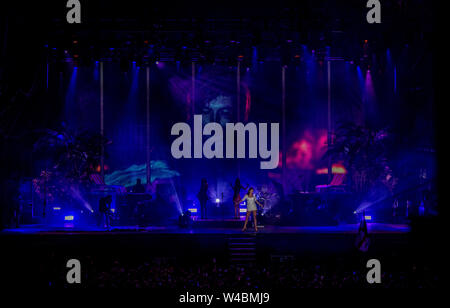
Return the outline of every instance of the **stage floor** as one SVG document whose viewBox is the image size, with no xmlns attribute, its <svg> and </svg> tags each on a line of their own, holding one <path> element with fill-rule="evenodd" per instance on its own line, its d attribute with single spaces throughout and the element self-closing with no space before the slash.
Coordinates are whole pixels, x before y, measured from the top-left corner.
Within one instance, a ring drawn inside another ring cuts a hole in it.
<svg viewBox="0 0 450 308">
<path fill-rule="evenodd" d="M 147 227 L 127 226 L 117 226 L 111 227 L 109 231 L 105 228 L 86 226 L 37 225 L 24 225 L 19 228 L 5 229 L 0 232 L 1 235 L 16 234 L 105 234 L 131 234 L 135 233 L 158 234 L 238 234 L 255 233 L 251 228 L 242 233 L 241 228 L 205 227 L 181 228 L 177 226 L 151 226 Z M 347 224 L 335 226 L 263 226 L 259 227 L 258 233 L 267 234 L 350 234 L 357 233 L 360 224 Z M 393 234 L 406 233 L 410 230 L 408 225 L 400 224 L 368 223 L 368 232 L 374 234 Z"/>
<path fill-rule="evenodd" d="M 209 221 L 187 229 L 174 225 L 139 228 L 135 226 L 114 227 L 109 231 L 99 227 L 75 226 L 24 225 L 16 229 L 8 229 L 0 232 L 0 238 L 6 251 L 12 252 L 11 259 L 15 256 L 45 255 L 54 251 L 64 255 L 88 255 L 95 254 L 108 256 L 115 255 L 120 255 L 124 257 L 135 254 L 139 255 L 173 257 L 183 260 L 191 259 L 195 260 L 214 257 L 226 263 L 231 254 L 230 245 L 248 241 L 248 245 L 254 245 L 258 255 L 258 260 L 268 260 L 273 255 L 290 255 L 302 257 L 310 257 L 347 255 L 355 251 L 355 242 L 359 226 L 358 224 L 349 224 L 334 226 L 261 226 L 256 234 L 251 228 L 245 232 L 241 231 L 242 225 L 240 221 L 235 221 L 232 225 L 219 221 Z M 377 254 L 390 253 L 407 248 L 410 242 L 409 226 L 405 225 L 374 223 L 368 223 L 371 253 Z"/>
</svg>

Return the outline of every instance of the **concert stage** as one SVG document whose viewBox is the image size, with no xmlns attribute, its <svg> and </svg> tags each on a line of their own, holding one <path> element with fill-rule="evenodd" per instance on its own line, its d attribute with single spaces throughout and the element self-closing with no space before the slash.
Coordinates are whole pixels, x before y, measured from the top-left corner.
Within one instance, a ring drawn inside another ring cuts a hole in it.
<svg viewBox="0 0 450 308">
<path fill-rule="evenodd" d="M 432 43 L 436 8 L 426 1 L 290 1 L 273 4 L 230 2 L 215 8 L 190 0 L 167 7 L 145 1 L 63 1 L 54 6 L 37 1 L 10 1 L 0 12 L 0 155 L 0 280 L 21 290 L 25 287 L 165 287 L 184 293 L 187 289 L 237 291 L 241 292 L 313 287 L 435 286 L 444 266 L 437 265 L 443 250 L 440 190 L 438 120 L 437 96 L 434 64 L 436 57 Z M 168 303 L 177 297 L 162 297 Z"/>
<path fill-rule="evenodd" d="M 251 228 L 243 232 L 241 231 L 243 220 L 224 219 L 224 220 L 209 219 L 197 220 L 204 226 L 193 225 L 193 228 L 181 228 L 177 226 L 151 226 L 147 227 L 129 226 L 122 226 L 112 227 L 108 230 L 104 228 L 88 226 L 84 226 L 80 227 L 72 226 L 32 225 L 28 225 L 12 229 L 6 229 L 0 232 L 2 236 L 8 235 L 29 234 L 49 235 L 54 234 L 63 234 L 72 235 L 91 234 L 93 235 L 106 234 L 114 235 L 119 234 L 216 234 L 240 234 L 255 233 Z M 356 234 L 360 224 L 346 224 L 335 226 L 259 226 L 258 234 Z M 402 224 L 368 223 L 368 231 L 372 234 L 406 234 L 409 230 L 409 226 Z M 229 225 L 234 224 L 235 228 L 223 227 L 224 223 Z M 215 223 L 219 227 L 214 227 Z"/>
<path fill-rule="evenodd" d="M 163 257 L 199 260 L 206 259 L 213 257 L 222 262 L 232 262 L 241 260 L 254 262 L 268 260 L 274 256 L 317 257 L 335 255 L 351 255 L 356 252 L 355 243 L 359 225 L 320 226 L 316 227 L 308 226 L 261 226 L 256 234 L 252 229 L 242 232 L 240 223 L 238 228 L 228 228 L 220 227 L 220 221 L 217 227 L 203 227 L 181 228 L 177 226 L 153 227 L 144 227 L 140 228 L 136 226 L 120 227 L 114 227 L 110 230 L 94 227 L 65 227 L 37 225 L 30 225 L 15 229 L 8 229 L 0 232 L 0 239 L 18 255 L 19 251 L 27 252 L 23 255 L 35 254 L 39 251 L 46 253 L 54 250 L 65 255 L 70 254 L 89 254 L 111 256 L 134 254 Z M 371 241 L 371 253 L 374 254 L 394 251 L 408 247 L 409 229 L 407 225 L 401 225 L 369 223 L 368 228 Z"/>
</svg>

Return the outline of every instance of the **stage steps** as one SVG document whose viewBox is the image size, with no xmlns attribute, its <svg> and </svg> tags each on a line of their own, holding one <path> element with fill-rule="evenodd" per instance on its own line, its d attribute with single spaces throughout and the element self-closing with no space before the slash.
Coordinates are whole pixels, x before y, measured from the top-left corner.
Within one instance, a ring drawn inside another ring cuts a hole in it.
<svg viewBox="0 0 450 308">
<path fill-rule="evenodd" d="M 228 242 L 229 257 L 231 262 L 237 264 L 247 264 L 256 261 L 256 234 L 240 234 L 236 235 L 231 235 L 227 238 Z"/>
</svg>

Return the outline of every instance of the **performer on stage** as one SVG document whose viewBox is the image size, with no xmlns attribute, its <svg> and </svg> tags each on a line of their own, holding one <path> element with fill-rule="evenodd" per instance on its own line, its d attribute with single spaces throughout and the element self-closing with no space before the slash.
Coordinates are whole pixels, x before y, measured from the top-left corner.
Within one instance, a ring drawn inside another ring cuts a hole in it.
<svg viewBox="0 0 450 308">
<path fill-rule="evenodd" d="M 112 201 L 112 197 L 111 195 L 107 195 L 99 200 L 99 211 L 102 215 L 104 219 L 104 226 L 109 229 L 110 225 L 111 210 L 110 208 Z"/>
<path fill-rule="evenodd" d="M 257 208 L 256 204 L 257 204 L 262 207 L 264 206 L 257 200 L 255 195 L 254 194 L 254 190 L 251 186 L 248 191 L 246 195 L 244 197 L 239 203 L 243 202 L 243 201 L 247 200 L 247 210 L 245 222 L 242 231 L 245 231 L 247 228 L 248 219 L 250 215 L 250 213 L 253 213 L 255 229 L 255 233 L 256 232 L 258 231 L 257 226 L 257 220 L 256 216 Z"/>
<path fill-rule="evenodd" d="M 201 217 L 202 219 L 206 219 L 206 205 L 209 198 L 208 197 L 208 184 L 206 178 L 202 178 L 201 183 L 201 185 L 199 193 L 197 194 L 197 198 L 199 199 L 201 210 Z"/>
<path fill-rule="evenodd" d="M 233 218 L 238 219 L 239 217 L 239 206 L 241 198 L 240 197 L 240 190 L 242 189 L 247 190 L 248 188 L 248 184 L 247 187 L 243 187 L 240 182 L 240 178 L 236 178 L 234 186 L 230 184 L 233 190 L 233 202 L 235 210 L 235 217 Z"/>
</svg>

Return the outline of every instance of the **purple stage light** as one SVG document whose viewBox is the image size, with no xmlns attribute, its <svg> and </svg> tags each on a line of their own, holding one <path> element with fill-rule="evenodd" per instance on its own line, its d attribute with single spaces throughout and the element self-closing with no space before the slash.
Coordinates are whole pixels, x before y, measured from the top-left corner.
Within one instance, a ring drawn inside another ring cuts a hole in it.
<svg viewBox="0 0 450 308">
<path fill-rule="evenodd" d="M 368 69 L 366 73 L 365 80 L 365 90 L 366 98 L 369 100 L 373 100 L 375 96 L 375 92 L 373 83 L 370 69 Z"/>
</svg>

